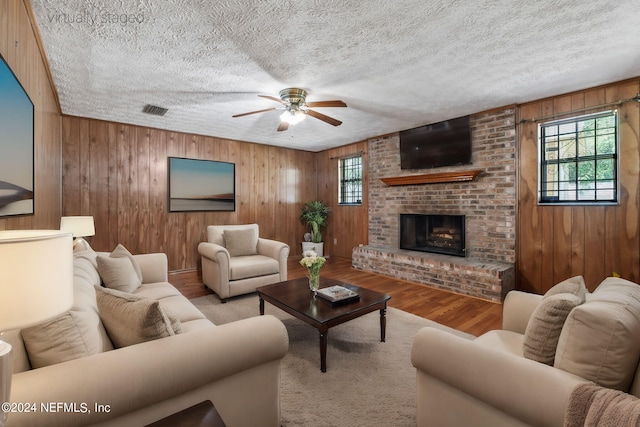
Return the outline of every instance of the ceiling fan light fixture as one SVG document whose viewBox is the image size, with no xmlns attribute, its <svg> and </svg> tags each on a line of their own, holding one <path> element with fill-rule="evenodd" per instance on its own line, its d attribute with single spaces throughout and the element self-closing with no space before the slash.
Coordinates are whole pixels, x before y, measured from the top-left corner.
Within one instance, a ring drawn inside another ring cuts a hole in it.
<svg viewBox="0 0 640 427">
<path fill-rule="evenodd" d="M 281 121 L 289 124 L 290 125 L 294 125 L 299 123 L 306 118 L 306 114 L 301 110 L 286 110 L 280 117 Z"/>
<path fill-rule="evenodd" d="M 232 117 L 240 117 L 277 110 L 285 110 L 280 116 L 280 124 L 277 130 L 280 132 L 287 130 L 289 127 L 299 123 L 305 119 L 307 115 L 334 126 L 342 125 L 341 121 L 320 113 L 310 108 L 329 107 L 335 108 L 342 107 L 347 107 L 346 103 L 340 100 L 317 101 L 306 103 L 306 97 L 307 93 L 304 89 L 296 88 L 287 88 L 279 92 L 280 98 L 268 95 L 258 94 L 259 97 L 280 103 L 282 106 L 277 108 L 275 107 L 233 115 Z"/>
<path fill-rule="evenodd" d="M 307 93 L 304 89 L 296 88 L 287 88 L 280 91 L 279 95 L 282 101 L 292 104 L 299 104 L 297 105 L 304 104 L 306 99 Z"/>
</svg>

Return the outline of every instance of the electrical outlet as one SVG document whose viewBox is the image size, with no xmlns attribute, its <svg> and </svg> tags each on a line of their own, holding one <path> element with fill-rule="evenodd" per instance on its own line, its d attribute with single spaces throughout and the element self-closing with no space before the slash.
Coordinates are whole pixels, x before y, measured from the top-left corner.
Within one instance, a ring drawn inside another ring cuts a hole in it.
<svg viewBox="0 0 640 427">
<path fill-rule="evenodd" d="M 337 238 L 334 238 L 334 245 L 337 245 Z"/>
</svg>

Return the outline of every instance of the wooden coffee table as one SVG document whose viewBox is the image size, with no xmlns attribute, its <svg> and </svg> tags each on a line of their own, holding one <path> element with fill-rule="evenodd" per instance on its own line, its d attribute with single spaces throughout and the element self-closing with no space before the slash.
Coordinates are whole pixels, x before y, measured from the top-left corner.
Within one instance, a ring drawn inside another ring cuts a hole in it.
<svg viewBox="0 0 640 427">
<path fill-rule="evenodd" d="M 264 286 L 257 288 L 260 307 L 260 314 L 264 316 L 264 302 L 266 301 L 314 327 L 319 331 L 321 371 L 326 372 L 327 337 L 329 328 L 346 322 L 376 310 L 380 310 L 380 320 L 381 342 L 385 342 L 386 318 L 386 310 L 387 302 L 391 297 L 387 295 L 329 278 L 321 277 L 320 288 L 338 285 L 346 287 L 358 293 L 361 298 L 356 301 L 340 304 L 334 304 L 318 296 L 314 296 L 308 287 L 308 278 L 301 278 Z"/>
</svg>

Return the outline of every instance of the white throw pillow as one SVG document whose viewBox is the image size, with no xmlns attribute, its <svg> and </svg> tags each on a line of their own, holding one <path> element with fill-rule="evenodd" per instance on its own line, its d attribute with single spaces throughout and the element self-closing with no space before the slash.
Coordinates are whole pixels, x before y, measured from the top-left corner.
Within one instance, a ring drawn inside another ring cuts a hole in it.
<svg viewBox="0 0 640 427">
<path fill-rule="evenodd" d="M 226 230 L 223 233 L 225 247 L 231 256 L 242 256 L 257 255 L 257 237 L 254 229 L 246 228 L 248 229 Z"/>
<path fill-rule="evenodd" d="M 135 258 L 122 244 L 118 244 L 116 248 L 112 252 L 109 257 L 116 258 L 121 258 L 123 257 L 129 259 L 135 271 L 141 284 L 143 282 L 143 278 L 141 269 L 138 263 Z"/>
<path fill-rule="evenodd" d="M 590 296 L 588 301 L 571 311 L 561 332 L 554 363 L 555 367 L 582 377 L 604 387 L 627 391 L 635 375 L 640 353 L 640 285 L 623 279 L 610 277 L 604 280 Z"/>
<path fill-rule="evenodd" d="M 96 260 L 97 262 L 97 270 L 104 283 L 107 288 L 119 290 L 125 292 L 134 292 L 141 284 L 141 283 L 129 259 L 125 257 L 119 258 L 115 258 L 99 255 Z"/>
</svg>

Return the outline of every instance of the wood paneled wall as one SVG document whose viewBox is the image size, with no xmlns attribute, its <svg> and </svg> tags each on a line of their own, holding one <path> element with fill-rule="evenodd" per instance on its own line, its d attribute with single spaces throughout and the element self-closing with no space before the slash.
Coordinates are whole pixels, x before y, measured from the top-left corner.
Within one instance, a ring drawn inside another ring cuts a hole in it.
<svg viewBox="0 0 640 427">
<path fill-rule="evenodd" d="M 529 122 L 518 125 L 519 140 L 518 155 L 519 167 L 518 194 L 518 237 L 517 260 L 518 288 L 539 293 L 543 293 L 556 283 L 571 276 L 583 275 L 588 286 L 592 290 L 606 277 L 616 272 L 625 278 L 636 282 L 640 282 L 640 200 L 639 196 L 640 182 L 640 123 L 639 106 L 637 102 L 630 102 L 619 106 L 620 166 L 619 180 L 620 186 L 620 205 L 613 206 L 538 206 L 537 201 L 538 158 L 537 123 Z M 537 118 L 631 98 L 640 93 L 640 81 L 635 79 L 606 86 L 555 97 L 522 105 L 519 110 L 520 119 Z"/>
<path fill-rule="evenodd" d="M 58 229 L 60 224 L 61 209 L 61 142 L 60 138 L 61 120 L 59 112 L 56 93 L 48 77 L 46 62 L 39 49 L 37 36 L 34 30 L 36 24 L 31 22 L 29 5 L 22 0 L 1 0 L 0 5 L 0 52 L 7 62 L 27 92 L 34 105 L 34 190 L 35 202 L 33 215 L 13 216 L 0 218 L 0 229 Z M 0 138 L 4 137 L 0 132 Z"/>
<path fill-rule="evenodd" d="M 169 270 L 197 269 L 200 262 L 196 246 L 206 238 L 206 225 L 218 224 L 259 223 L 261 237 L 279 240 L 291 245 L 291 255 L 301 254 L 300 242 L 305 229 L 299 220 L 300 210 L 305 201 L 316 197 L 314 153 L 243 142 L 75 117 L 64 116 L 62 121 L 63 137 L 63 215 L 93 215 L 97 232 L 90 242 L 95 250 L 110 251 L 120 242 L 133 253 L 166 252 L 169 259 Z M 167 199 L 167 158 L 172 156 L 231 162 L 236 164 L 236 210 L 232 212 L 168 212 Z"/>
<path fill-rule="evenodd" d="M 46 60 L 39 48 L 36 28 L 25 0 L 1 0 L 0 5 L 0 51 L 29 94 L 35 106 L 35 215 L 0 218 L 0 229 L 58 228 L 61 215 L 91 215 L 95 216 L 97 233 L 91 242 L 98 250 L 111 250 L 119 241 L 136 253 L 162 251 L 168 253 L 171 271 L 198 267 L 197 245 L 203 238 L 207 224 L 258 222 L 263 236 L 288 242 L 292 254 L 299 254 L 301 237 L 305 230 L 299 219 L 300 206 L 309 199 L 320 199 L 329 203 L 333 211 L 324 234 L 326 254 L 350 258 L 352 246 L 368 243 L 367 187 L 362 206 L 337 206 L 337 158 L 364 151 L 365 183 L 368 163 L 366 141 L 315 153 L 73 117 L 60 117 L 55 89 L 49 80 Z M 640 113 L 638 103 L 627 103 L 620 107 L 621 162 L 620 167 L 621 202 L 619 206 L 537 206 L 537 123 L 518 124 L 518 188 L 517 267 L 519 288 L 540 293 L 567 277 L 582 273 L 591 289 L 614 271 L 633 281 L 640 282 Z M 229 213 L 167 213 L 167 156 L 177 156 L 236 162 L 237 209 Z M 526 119 L 574 110 L 633 97 L 640 92 L 640 81 L 636 79 L 524 104 L 518 108 L 519 119 Z"/>
<path fill-rule="evenodd" d="M 317 181 L 318 185 L 318 199 L 328 204 L 332 210 L 328 220 L 328 226 L 323 232 L 324 248 L 325 254 L 351 259 L 352 255 L 352 249 L 360 244 L 368 245 L 368 145 L 367 141 L 356 143 L 321 152 L 316 154 Z M 338 187 L 339 183 L 338 166 L 339 159 L 350 156 L 357 153 L 362 153 L 363 161 L 363 195 L 362 206 L 338 206 Z"/>
</svg>

